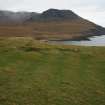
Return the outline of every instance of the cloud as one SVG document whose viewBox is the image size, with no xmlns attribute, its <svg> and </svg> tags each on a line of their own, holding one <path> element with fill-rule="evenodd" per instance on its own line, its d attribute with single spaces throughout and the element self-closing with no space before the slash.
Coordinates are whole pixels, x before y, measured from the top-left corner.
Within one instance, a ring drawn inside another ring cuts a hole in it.
<svg viewBox="0 0 105 105">
<path fill-rule="evenodd" d="M 19 5 L 21 2 L 22 1 L 24 0 L 0 0 L 0 9 L 10 9 L 12 7 Z"/>
</svg>

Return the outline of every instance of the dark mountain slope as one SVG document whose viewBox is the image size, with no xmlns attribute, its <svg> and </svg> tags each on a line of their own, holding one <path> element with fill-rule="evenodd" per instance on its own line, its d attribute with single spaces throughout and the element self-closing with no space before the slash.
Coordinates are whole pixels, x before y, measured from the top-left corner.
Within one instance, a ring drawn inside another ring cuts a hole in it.
<svg viewBox="0 0 105 105">
<path fill-rule="evenodd" d="M 54 9 L 50 9 L 46 11 L 45 11 L 37 17 L 37 21 L 62 21 L 67 20 L 65 21 L 70 20 L 81 19 L 81 18 L 70 10 L 60 10 Z M 36 18 L 35 17 L 31 17 L 31 19 L 35 21 L 36 21 Z M 34 19 L 32 19 L 32 18 L 33 18 Z"/>
</svg>

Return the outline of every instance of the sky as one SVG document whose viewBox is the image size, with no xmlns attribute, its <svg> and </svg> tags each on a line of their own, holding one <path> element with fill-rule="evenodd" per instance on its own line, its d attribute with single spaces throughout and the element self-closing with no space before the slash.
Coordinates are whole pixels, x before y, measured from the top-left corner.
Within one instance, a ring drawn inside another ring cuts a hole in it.
<svg viewBox="0 0 105 105">
<path fill-rule="evenodd" d="M 91 21 L 95 22 L 97 24 L 101 25 L 105 27 L 105 0 L 0 0 L 0 9 L 3 10 L 21 11 L 26 11 L 41 12 L 46 10 L 50 8 L 61 9 L 68 9 L 73 11 L 82 17 Z"/>
</svg>

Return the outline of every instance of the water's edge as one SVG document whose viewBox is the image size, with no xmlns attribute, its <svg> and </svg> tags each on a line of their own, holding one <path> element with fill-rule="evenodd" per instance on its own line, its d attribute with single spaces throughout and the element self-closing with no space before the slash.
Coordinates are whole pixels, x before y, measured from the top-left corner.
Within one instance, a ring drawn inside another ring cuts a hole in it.
<svg viewBox="0 0 105 105">
<path fill-rule="evenodd" d="M 84 40 L 85 39 L 81 40 L 58 40 L 58 41 L 56 40 L 54 41 L 55 40 L 49 41 L 49 43 L 54 44 L 60 44 L 69 45 L 73 45 L 86 46 L 105 46 L 105 35 L 100 35 L 102 36 L 93 36 L 89 37 Z"/>
</svg>

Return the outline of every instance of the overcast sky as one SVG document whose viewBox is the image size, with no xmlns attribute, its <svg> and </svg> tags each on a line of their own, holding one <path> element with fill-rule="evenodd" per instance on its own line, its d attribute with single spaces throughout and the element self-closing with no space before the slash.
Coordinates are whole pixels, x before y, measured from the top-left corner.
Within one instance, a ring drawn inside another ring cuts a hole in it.
<svg viewBox="0 0 105 105">
<path fill-rule="evenodd" d="M 0 0 L 0 9 L 5 10 L 21 11 L 30 11 L 41 12 L 50 8 L 63 9 L 69 9 L 73 11 L 81 16 L 94 22 L 100 25 L 103 25 L 105 28 L 105 0 Z"/>
</svg>

